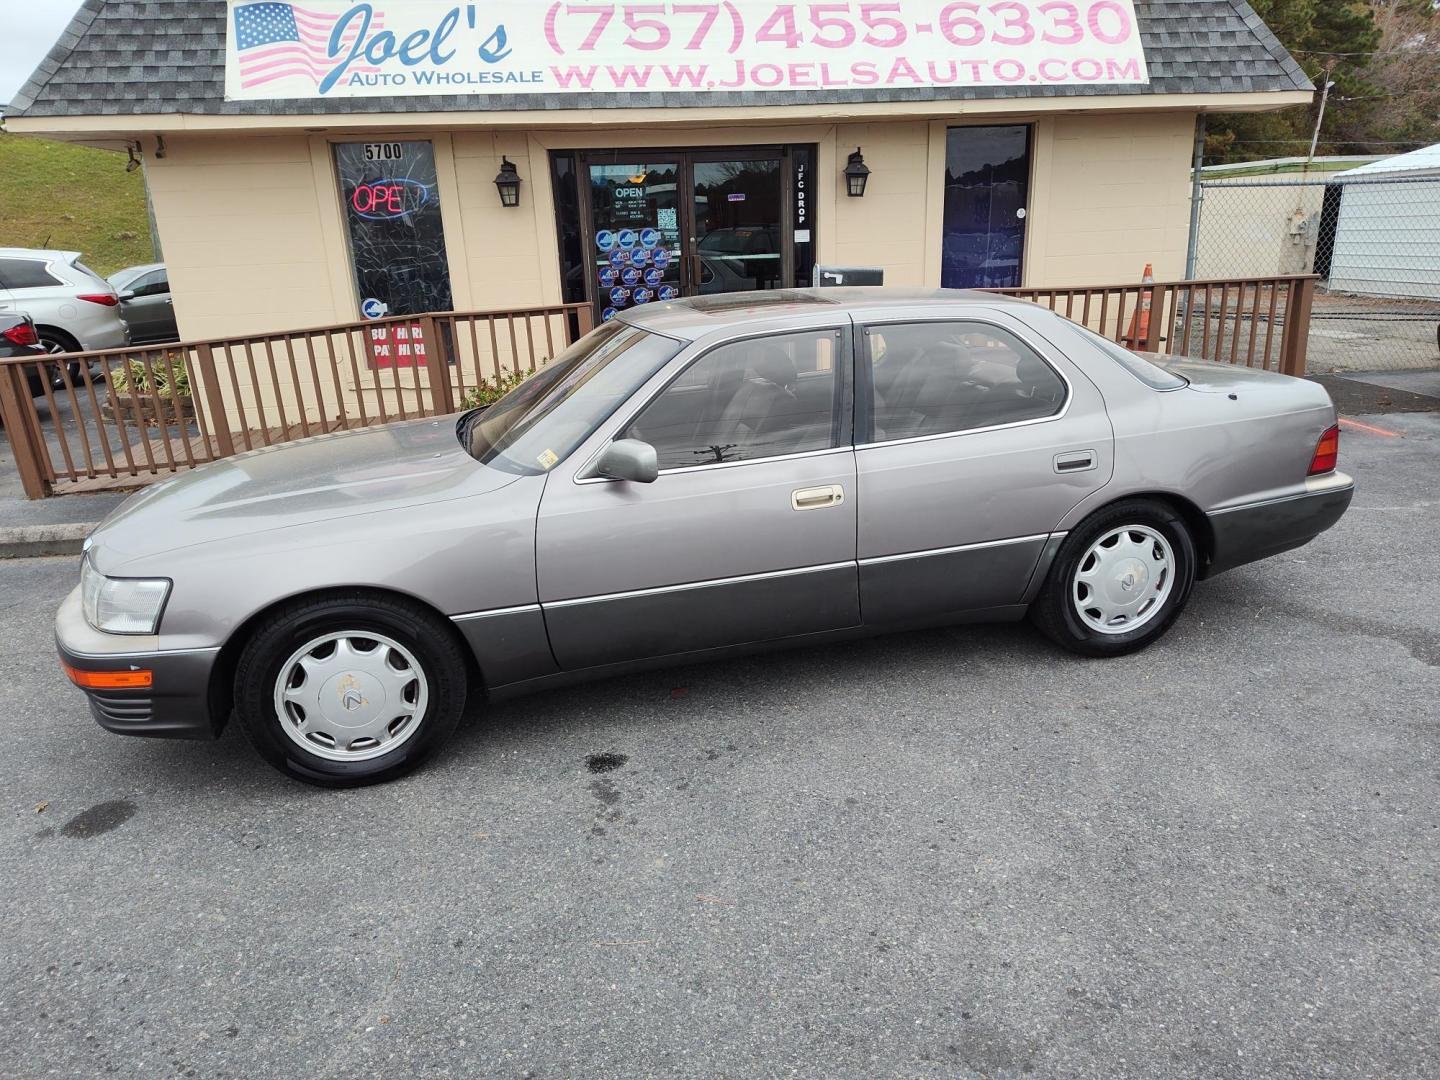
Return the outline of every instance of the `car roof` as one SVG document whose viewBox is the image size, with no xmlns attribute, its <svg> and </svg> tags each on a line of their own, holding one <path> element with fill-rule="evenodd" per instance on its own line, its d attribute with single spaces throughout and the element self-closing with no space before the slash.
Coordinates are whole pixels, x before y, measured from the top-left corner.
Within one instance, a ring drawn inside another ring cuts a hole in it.
<svg viewBox="0 0 1440 1080">
<path fill-rule="evenodd" d="M 617 316 L 622 322 L 668 336 L 693 340 L 726 328 L 761 320 L 770 323 L 794 315 L 798 322 L 810 322 L 812 317 L 827 309 L 837 309 L 862 322 L 892 309 L 934 308 L 940 310 L 962 305 L 1029 305 L 1026 301 L 977 290 L 931 289 L 889 286 L 790 289 L 716 294 L 663 302 L 627 309 Z"/>
<path fill-rule="evenodd" d="M 6 257 L 40 259 L 48 261 L 62 261 L 70 263 L 81 258 L 81 252 L 49 249 L 31 249 L 15 247 L 0 247 L 0 257 Z"/>
<path fill-rule="evenodd" d="M 124 275 L 139 277 L 157 270 L 165 270 L 165 265 L 162 261 L 146 264 L 139 264 L 122 268 L 112 273 L 108 278 L 115 278 Z"/>
</svg>

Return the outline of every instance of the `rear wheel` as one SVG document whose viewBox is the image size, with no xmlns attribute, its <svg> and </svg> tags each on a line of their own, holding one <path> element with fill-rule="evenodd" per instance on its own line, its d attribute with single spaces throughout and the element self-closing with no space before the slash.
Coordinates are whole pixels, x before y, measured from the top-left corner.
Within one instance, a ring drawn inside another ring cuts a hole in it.
<svg viewBox="0 0 1440 1080">
<path fill-rule="evenodd" d="M 305 782 L 334 787 L 357 786 L 395 779 L 417 767 L 452 734 L 464 710 L 467 667 L 462 647 L 447 623 L 424 608 L 399 599 L 354 595 L 301 601 L 277 611 L 258 628 L 241 655 L 236 674 L 236 711 L 252 744 L 270 764 Z"/>
<path fill-rule="evenodd" d="M 1193 540 L 1182 518 L 1168 504 L 1139 498 L 1119 503 L 1097 512 L 1071 532 L 1056 557 L 1037 602 L 1031 607 L 1031 619 L 1044 634 L 1066 649 L 1086 656 L 1117 656 L 1144 648 L 1166 632 L 1187 602 L 1195 580 L 1196 554 Z"/>
<path fill-rule="evenodd" d="M 41 326 L 36 328 L 37 334 L 41 344 L 49 354 L 55 355 L 82 351 L 78 341 L 65 332 L 52 327 Z M 50 365 L 48 369 L 52 387 L 56 389 L 64 389 L 65 383 L 59 365 Z M 71 386 L 79 386 L 82 382 L 79 362 L 70 362 L 65 369 L 69 376 Z"/>
</svg>

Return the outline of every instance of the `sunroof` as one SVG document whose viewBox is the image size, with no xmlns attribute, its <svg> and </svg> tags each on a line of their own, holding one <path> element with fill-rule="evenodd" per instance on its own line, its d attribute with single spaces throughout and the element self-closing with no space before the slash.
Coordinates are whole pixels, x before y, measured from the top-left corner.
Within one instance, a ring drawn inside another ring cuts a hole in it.
<svg viewBox="0 0 1440 1080">
<path fill-rule="evenodd" d="M 727 314 L 769 310 L 785 307 L 801 308 L 836 303 L 812 292 L 796 290 L 768 290 L 770 291 L 711 294 L 692 298 L 687 302 L 694 310 L 706 313 Z"/>
</svg>

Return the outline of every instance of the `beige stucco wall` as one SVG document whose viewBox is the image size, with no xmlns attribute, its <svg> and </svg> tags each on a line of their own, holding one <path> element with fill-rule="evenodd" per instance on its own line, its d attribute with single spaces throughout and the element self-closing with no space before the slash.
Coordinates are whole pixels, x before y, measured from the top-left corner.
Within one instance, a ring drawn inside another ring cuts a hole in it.
<svg viewBox="0 0 1440 1080">
<path fill-rule="evenodd" d="M 342 136 L 322 134 L 170 135 L 163 160 L 147 146 L 148 168 L 182 333 L 187 338 L 217 337 L 345 322 L 359 318 L 330 144 L 338 138 L 429 138 L 435 145 L 455 305 L 460 310 L 489 310 L 560 302 L 560 278 L 547 154 L 557 148 L 815 143 L 819 148 L 814 190 L 819 261 L 884 266 L 888 284 L 939 286 L 946 128 L 959 123 L 986 123 L 984 115 L 960 118 L 679 128 L 405 131 L 393 129 Z M 1024 283 L 1035 286 L 1136 282 L 1148 261 L 1161 279 L 1182 274 L 1185 255 L 1194 113 L 1049 114 L 1033 117 L 1032 174 L 1027 223 Z M 861 146 L 873 173 L 864 199 L 847 198 L 840 175 L 847 153 Z M 520 209 L 501 209 L 493 183 L 502 155 L 515 162 L 524 182 Z M 1021 118 L 995 116 L 990 121 L 1012 123 Z"/>
<path fill-rule="evenodd" d="M 188 338 L 216 337 L 253 331 L 315 325 L 337 321 L 330 273 L 333 260 L 323 223 L 322 206 L 336 197 L 323 186 L 328 177 L 317 176 L 305 135 L 171 140 L 162 159 L 149 154 L 147 170 L 182 334 Z"/>
<path fill-rule="evenodd" d="M 1117 284 L 1139 281 L 1146 263 L 1152 263 L 1158 280 L 1182 278 L 1187 246 L 1195 114 L 1163 113 L 1123 116 L 1069 115 L 1043 118 L 1036 123 L 1033 145 L 1031 211 L 1027 229 L 1026 285 L 1038 286 Z"/>
</svg>

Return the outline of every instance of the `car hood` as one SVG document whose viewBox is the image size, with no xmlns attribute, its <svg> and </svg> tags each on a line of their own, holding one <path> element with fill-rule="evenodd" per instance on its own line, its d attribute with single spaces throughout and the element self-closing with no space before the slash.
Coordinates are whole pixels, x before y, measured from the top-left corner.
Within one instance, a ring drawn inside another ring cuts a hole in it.
<svg viewBox="0 0 1440 1080">
<path fill-rule="evenodd" d="M 91 549 L 98 568 L 105 571 L 131 559 L 236 536 L 474 496 L 511 484 L 518 477 L 480 464 L 459 446 L 453 417 L 400 423 L 313 438 L 250 452 L 196 469 L 149 489 L 121 505 L 91 536 Z"/>
</svg>

